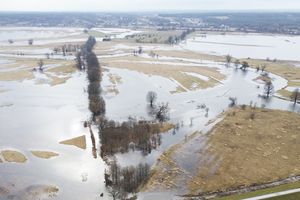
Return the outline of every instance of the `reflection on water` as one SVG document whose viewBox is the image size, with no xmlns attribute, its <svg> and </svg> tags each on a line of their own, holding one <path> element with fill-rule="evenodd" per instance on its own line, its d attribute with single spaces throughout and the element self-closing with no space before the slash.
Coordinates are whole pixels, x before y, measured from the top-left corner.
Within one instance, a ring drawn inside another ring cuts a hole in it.
<svg viewBox="0 0 300 200">
<path fill-rule="evenodd" d="M 20 191 L 24 188 L 31 185 L 38 184 L 53 185 L 58 187 L 59 191 L 58 195 L 59 199 L 95 199 L 98 194 L 104 190 L 104 185 L 100 180 L 104 180 L 104 174 L 99 172 L 104 171 L 105 163 L 100 159 L 94 159 L 91 155 L 91 151 L 93 147 L 91 140 L 87 140 L 87 151 L 76 148 L 59 144 L 59 142 L 67 138 L 72 138 L 84 134 L 88 137 L 90 132 L 81 125 L 90 115 L 87 96 L 83 89 L 87 84 L 83 73 L 75 73 L 71 79 L 65 84 L 53 87 L 45 85 L 36 85 L 31 81 L 26 81 L 22 83 L 14 82 L 1 82 L 0 84 L 11 91 L 0 94 L 0 102 L 9 102 L 13 105 L 9 107 L 1 107 L 0 116 L 1 125 L 0 130 L 1 135 L 0 144 L 1 149 L 17 149 L 23 153 L 28 159 L 27 164 L 13 164 L 5 163 L 0 165 L 0 187 L 7 187 L 11 194 L 15 191 Z M 45 150 L 59 152 L 59 156 L 49 160 L 42 160 L 31 155 L 30 150 Z M 82 185 L 81 173 L 89 174 L 89 179 Z M 99 149 L 98 143 L 95 141 L 95 147 Z M 95 140 L 98 140 L 97 135 L 95 135 Z"/>
</svg>

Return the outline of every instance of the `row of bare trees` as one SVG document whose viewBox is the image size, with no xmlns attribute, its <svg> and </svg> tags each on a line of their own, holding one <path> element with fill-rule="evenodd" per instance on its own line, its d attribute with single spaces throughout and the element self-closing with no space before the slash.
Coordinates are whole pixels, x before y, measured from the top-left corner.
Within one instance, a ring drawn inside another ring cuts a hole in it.
<svg viewBox="0 0 300 200">
<path fill-rule="evenodd" d="M 237 58 L 234 62 L 234 64 L 237 70 L 238 68 L 244 71 L 246 71 L 250 66 L 248 62 L 246 61 L 240 62 Z M 233 62 L 233 58 L 232 56 L 228 54 L 228 56 L 227 54 L 225 58 L 226 62 L 226 66 L 229 67 L 230 67 L 232 62 Z"/>
<path fill-rule="evenodd" d="M 53 52 L 57 54 L 57 53 L 62 52 L 64 56 L 65 55 L 68 53 L 73 53 L 77 52 L 81 49 L 81 45 L 77 44 L 64 44 L 64 45 L 57 47 L 56 46 L 53 50 Z"/>
<path fill-rule="evenodd" d="M 275 91 L 274 90 L 274 86 L 271 80 L 267 81 L 266 82 L 264 88 L 264 96 L 265 98 L 269 98 Z M 296 88 L 292 93 L 290 96 L 291 102 L 292 100 L 295 106 L 297 102 L 300 101 L 300 92 L 298 88 Z M 247 63 L 249 62 L 244 61 L 241 63 L 237 58 L 234 63 L 235 67 L 247 71 L 245 70 L 251 66 Z M 255 68 L 258 73 L 261 69 L 262 75 L 263 76 L 268 77 L 268 73 L 266 71 L 267 66 L 268 65 L 264 64 Z M 232 56 L 228 54 L 225 58 L 227 67 L 231 67 L 230 66 L 233 60 L 233 58 Z M 232 103 L 234 103 L 232 100 L 231 98 Z"/>
<path fill-rule="evenodd" d="M 100 83 L 102 79 L 102 74 L 100 66 L 98 59 L 96 55 L 92 50 L 96 43 L 96 41 L 94 37 L 90 36 L 87 41 L 82 47 L 80 52 L 85 61 L 82 60 L 80 55 L 80 59 L 81 67 L 83 62 L 86 62 L 87 68 L 87 77 L 89 81 L 88 89 L 89 101 L 89 108 L 90 110 L 93 114 L 93 120 L 97 116 L 101 115 L 105 113 L 105 102 L 100 94 L 101 94 L 101 87 Z"/>
<path fill-rule="evenodd" d="M 110 162 L 109 167 L 109 171 L 105 173 L 105 182 L 109 193 L 114 200 L 119 199 L 126 199 L 128 193 L 133 193 L 137 191 L 138 187 L 142 184 L 149 178 L 150 170 L 150 166 L 146 163 L 143 164 L 141 163 L 135 167 L 134 166 L 124 167 L 123 168 L 117 163 L 116 159 L 114 159 Z"/>
<path fill-rule="evenodd" d="M 123 153 L 127 152 L 130 150 L 136 150 L 140 151 L 145 155 L 149 154 L 152 150 L 157 148 L 161 144 L 160 127 L 162 125 L 150 121 L 140 120 L 139 121 L 133 118 L 129 118 L 129 120 L 121 123 L 118 123 L 112 120 L 102 119 L 99 128 L 99 136 L 101 140 L 101 157 L 110 156 L 120 152 Z"/>
</svg>

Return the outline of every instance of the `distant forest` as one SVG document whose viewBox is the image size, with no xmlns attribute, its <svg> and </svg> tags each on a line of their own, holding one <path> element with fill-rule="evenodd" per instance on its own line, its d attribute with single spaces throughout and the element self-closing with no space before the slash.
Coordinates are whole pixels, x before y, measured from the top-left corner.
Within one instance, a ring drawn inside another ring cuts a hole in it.
<svg viewBox="0 0 300 200">
<path fill-rule="evenodd" d="M 0 26 L 24 26 L 47 27 L 51 27 L 55 26 L 64 27 L 68 26 L 89 28 L 96 27 L 112 27 L 135 28 L 154 28 L 158 30 L 184 29 L 188 29 L 192 28 L 197 30 L 206 31 L 231 31 L 254 32 L 277 33 L 300 35 L 300 13 L 266 12 L 254 12 L 248 13 L 244 12 L 222 13 L 176 13 L 123 13 L 69 13 L 56 12 L 46 13 L 38 12 L 32 13 L 28 12 L 24 13 L 18 12 L 0 12 Z"/>
</svg>

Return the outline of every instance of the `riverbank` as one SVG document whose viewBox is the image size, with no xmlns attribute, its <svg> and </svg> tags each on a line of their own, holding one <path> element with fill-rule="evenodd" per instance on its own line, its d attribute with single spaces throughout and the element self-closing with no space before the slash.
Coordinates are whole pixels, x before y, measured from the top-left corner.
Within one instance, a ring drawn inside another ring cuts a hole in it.
<svg viewBox="0 0 300 200">
<path fill-rule="evenodd" d="M 200 195 L 208 192 L 217 191 L 225 191 L 242 186 L 249 186 L 255 184 L 261 184 L 278 180 L 294 175 L 300 174 L 300 170 L 299 144 L 299 138 L 296 133 L 300 131 L 300 118 L 298 114 L 284 111 L 248 108 L 244 109 L 238 108 L 234 108 L 224 114 L 224 119 L 214 127 L 208 136 L 202 135 L 201 134 L 186 141 L 172 149 L 162 156 L 161 160 L 168 160 L 168 162 L 163 162 L 159 161 L 154 169 L 153 174 L 145 188 L 146 190 L 155 191 L 158 189 L 176 190 L 184 191 L 188 194 L 193 195 Z M 195 166 L 186 166 L 185 163 L 180 162 L 178 158 L 186 161 L 198 158 L 198 160 L 193 162 Z M 189 152 L 184 151 L 191 145 L 194 145 L 193 151 Z M 161 178 L 163 177 L 169 177 L 169 179 Z M 182 190 L 183 186 L 186 190 Z"/>
</svg>

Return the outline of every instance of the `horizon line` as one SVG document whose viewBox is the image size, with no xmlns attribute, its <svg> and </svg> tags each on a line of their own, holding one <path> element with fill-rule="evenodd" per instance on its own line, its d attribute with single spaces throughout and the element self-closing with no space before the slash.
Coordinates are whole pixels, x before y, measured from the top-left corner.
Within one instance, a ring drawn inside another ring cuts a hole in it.
<svg viewBox="0 0 300 200">
<path fill-rule="evenodd" d="M 291 12 L 296 13 L 300 13 L 300 9 L 217 9 L 213 10 L 209 9 L 205 9 L 201 10 L 195 9 L 184 10 L 172 9 L 166 10 L 168 9 L 162 9 L 160 10 L 108 10 L 94 10 L 96 11 L 90 10 L 83 10 L 85 11 L 79 10 L 44 10 L 40 11 L 36 10 L 23 10 L 25 11 L 19 10 L 0 10 L 0 13 L 240 13 L 238 12 L 246 13 L 250 13 L 265 12 L 270 13 L 274 12 L 279 13 L 287 13 Z"/>
</svg>

